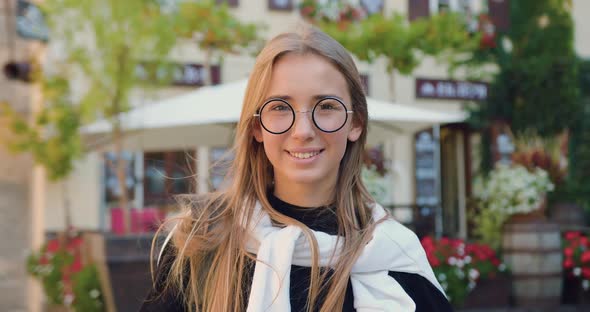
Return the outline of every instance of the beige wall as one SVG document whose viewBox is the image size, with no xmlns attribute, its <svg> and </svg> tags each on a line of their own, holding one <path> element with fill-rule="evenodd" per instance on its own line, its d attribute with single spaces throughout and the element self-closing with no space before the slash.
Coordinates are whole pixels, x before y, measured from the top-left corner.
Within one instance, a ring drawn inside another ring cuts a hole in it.
<svg viewBox="0 0 590 312">
<path fill-rule="evenodd" d="M 76 168 L 70 177 L 61 182 L 47 184 L 47 203 L 45 211 L 46 231 L 57 231 L 65 229 L 65 211 L 64 196 L 68 197 L 72 224 L 79 229 L 99 229 L 99 215 L 101 199 L 100 197 L 101 191 L 100 181 L 102 168 L 100 160 L 100 155 L 96 153 L 90 153 L 83 159 L 77 162 Z"/>
<path fill-rule="evenodd" d="M 31 294 L 28 290 L 29 282 L 26 271 L 26 258 L 30 250 L 32 229 L 30 201 L 30 183 L 32 163 L 31 158 L 23 154 L 15 155 L 8 151 L 5 144 L 11 138 L 7 119 L 0 118 L 0 278 L 0 311 L 26 311 L 30 309 Z M 15 110 L 26 117 L 30 110 L 30 85 L 20 82 L 6 80 L 4 74 L 0 70 L 0 103 L 7 103 Z M 27 46 L 25 42 L 18 40 L 14 41 L 7 35 L 5 9 L 6 1 L 1 1 L 0 6 L 0 64 L 2 68 L 9 60 L 27 60 Z"/>
</svg>

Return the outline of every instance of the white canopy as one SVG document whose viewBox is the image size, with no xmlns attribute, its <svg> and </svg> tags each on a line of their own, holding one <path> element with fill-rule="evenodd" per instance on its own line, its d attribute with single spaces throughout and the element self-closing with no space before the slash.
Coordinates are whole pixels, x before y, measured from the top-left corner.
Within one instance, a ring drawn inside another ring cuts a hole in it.
<svg viewBox="0 0 590 312">
<path fill-rule="evenodd" d="M 175 97 L 136 108 L 122 115 L 123 124 L 127 133 L 125 140 L 125 148 L 132 149 L 152 150 L 174 148 L 188 148 L 200 145 L 221 146 L 226 146 L 231 144 L 233 126 L 238 121 L 247 83 L 246 79 L 239 81 L 213 86 L 206 87 Z M 370 123 L 369 128 L 369 140 L 373 142 L 382 140 L 398 132 L 412 132 L 429 127 L 435 124 L 449 123 L 463 121 L 467 115 L 463 113 L 446 113 L 408 106 L 367 98 Z M 84 127 L 83 132 L 90 141 L 97 140 L 110 132 L 111 126 L 107 120 L 102 120 Z"/>
</svg>

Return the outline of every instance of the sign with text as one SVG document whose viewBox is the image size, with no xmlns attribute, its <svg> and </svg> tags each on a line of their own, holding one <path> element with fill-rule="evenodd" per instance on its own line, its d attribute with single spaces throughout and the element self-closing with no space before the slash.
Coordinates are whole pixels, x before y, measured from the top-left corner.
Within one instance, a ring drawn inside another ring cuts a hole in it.
<svg viewBox="0 0 590 312">
<path fill-rule="evenodd" d="M 185 64 L 173 63 L 163 64 L 156 66 L 153 63 L 146 62 L 140 63 L 136 69 L 136 74 L 141 80 L 148 81 L 170 81 L 170 85 L 183 86 L 201 86 L 205 85 L 206 75 L 209 74 L 211 83 L 214 85 L 221 83 L 221 70 L 219 65 L 211 65 L 210 73 L 206 73 L 205 67 L 201 64 Z"/>
<path fill-rule="evenodd" d="M 486 82 L 470 81 L 444 80 L 432 79 L 416 78 L 415 89 L 416 98 L 438 99 L 449 100 L 457 100 L 480 101 L 484 100 L 487 98 L 489 86 Z"/>
</svg>

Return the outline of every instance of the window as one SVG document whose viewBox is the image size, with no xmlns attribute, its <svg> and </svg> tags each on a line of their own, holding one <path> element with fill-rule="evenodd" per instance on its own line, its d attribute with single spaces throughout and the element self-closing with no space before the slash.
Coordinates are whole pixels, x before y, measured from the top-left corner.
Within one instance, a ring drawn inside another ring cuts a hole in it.
<svg viewBox="0 0 590 312">
<path fill-rule="evenodd" d="M 293 0 L 268 0 L 268 6 L 270 10 L 283 11 L 291 11 L 293 8 Z"/>
<path fill-rule="evenodd" d="M 122 193 L 117 176 L 117 166 L 118 160 L 116 154 L 113 152 L 108 152 L 104 154 L 104 170 L 105 198 L 107 205 L 116 205 Z M 125 183 L 127 190 L 128 201 L 132 201 L 135 196 L 135 185 L 136 181 L 134 155 L 132 152 L 122 152 L 122 158 L 125 163 Z"/>
<path fill-rule="evenodd" d="M 144 153 L 144 177 L 143 181 L 144 187 L 144 205 L 148 206 L 153 205 L 164 205 L 174 202 L 173 195 L 182 194 L 193 193 L 195 189 L 195 181 L 194 177 L 195 171 L 194 158 L 196 154 L 192 151 L 167 151 L 165 152 L 148 152 Z"/>
<path fill-rule="evenodd" d="M 209 175 L 210 183 L 210 189 L 215 190 L 219 189 L 224 181 L 228 172 L 229 167 L 232 161 L 233 161 L 234 155 L 229 153 L 229 149 L 224 147 L 211 148 L 209 157 L 210 161 L 210 171 Z"/>
<path fill-rule="evenodd" d="M 239 3 L 238 4 L 238 0 L 216 0 L 216 3 L 219 4 L 225 3 L 230 7 L 238 7 Z"/>
<path fill-rule="evenodd" d="M 436 10 L 436 12 L 447 12 L 451 10 L 451 5 L 450 0 L 440 0 L 436 1 L 430 1 L 431 9 L 431 13 L 433 13 L 432 11 L 432 7 L 434 6 Z"/>
<path fill-rule="evenodd" d="M 409 10 L 408 8 L 409 15 L 409 19 L 412 20 L 422 17 L 427 17 L 431 15 L 439 12 L 452 11 L 467 13 L 471 13 L 472 9 L 472 0 L 408 0 Z"/>
<path fill-rule="evenodd" d="M 360 2 L 362 7 L 366 10 L 367 14 L 370 15 L 380 13 L 383 11 L 384 5 L 384 0 L 361 0 Z"/>
</svg>

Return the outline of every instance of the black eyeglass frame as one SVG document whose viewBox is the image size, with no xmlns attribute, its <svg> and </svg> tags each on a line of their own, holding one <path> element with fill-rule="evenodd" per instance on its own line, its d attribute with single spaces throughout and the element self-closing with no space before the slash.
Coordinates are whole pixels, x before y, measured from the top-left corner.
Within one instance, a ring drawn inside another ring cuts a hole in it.
<svg viewBox="0 0 590 312">
<path fill-rule="evenodd" d="M 277 135 L 282 134 L 287 132 L 291 129 L 295 122 L 296 115 L 295 113 L 296 111 L 290 103 L 284 99 L 280 98 L 271 98 L 266 101 L 260 108 L 257 113 L 253 114 L 254 117 L 258 117 L 260 123 L 263 128 L 269 133 Z M 346 106 L 339 98 L 333 97 L 324 97 L 319 100 L 314 106 L 311 112 L 312 121 L 315 127 L 321 131 L 325 133 L 333 133 L 338 131 L 344 127 L 348 119 L 348 114 L 355 112 L 352 110 L 348 110 Z M 279 101 L 284 103 L 289 106 L 292 116 L 293 116 L 291 124 L 284 131 L 280 132 L 274 132 L 269 130 L 264 124 L 261 117 L 261 113 L 266 105 L 275 101 Z M 344 108 L 346 113 L 345 115 L 345 119 L 341 126 L 334 130 L 330 131 L 325 130 L 321 128 L 318 124 L 315 119 L 315 111 L 318 106 L 321 102 L 327 100 L 334 100 L 341 104 Z M 306 113 L 310 111 L 305 111 Z M 298 112 L 302 113 L 301 111 Z"/>
</svg>

